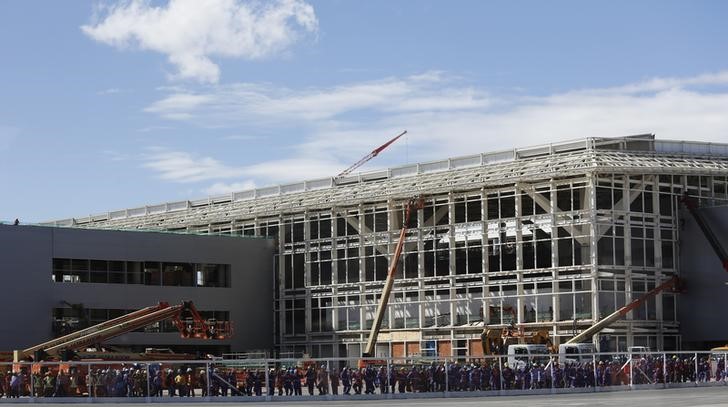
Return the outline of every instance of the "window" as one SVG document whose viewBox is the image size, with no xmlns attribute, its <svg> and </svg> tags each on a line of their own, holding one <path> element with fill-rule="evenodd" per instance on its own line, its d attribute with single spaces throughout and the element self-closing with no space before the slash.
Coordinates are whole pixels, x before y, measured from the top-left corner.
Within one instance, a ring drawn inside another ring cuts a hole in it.
<svg viewBox="0 0 728 407">
<path fill-rule="evenodd" d="M 165 263 L 150 261 L 141 262 L 135 261 L 68 259 L 55 258 L 53 262 L 53 281 L 60 282 L 118 284 L 135 284 L 196 287 L 230 287 L 230 265 L 215 264 Z"/>
</svg>

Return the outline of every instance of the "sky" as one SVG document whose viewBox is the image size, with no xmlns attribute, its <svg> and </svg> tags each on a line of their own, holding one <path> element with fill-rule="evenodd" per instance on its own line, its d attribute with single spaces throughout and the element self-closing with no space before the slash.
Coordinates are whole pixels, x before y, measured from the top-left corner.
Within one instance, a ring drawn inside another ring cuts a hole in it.
<svg viewBox="0 0 728 407">
<path fill-rule="evenodd" d="M 333 176 L 405 129 L 409 133 L 360 169 L 366 171 L 411 163 L 581 138 L 653 133 L 659 138 L 728 143 L 728 2 L 722 1 L 403 1 L 275 0 L 63 1 L 7 0 L 0 5 L 0 220 L 32 223 L 102 213 L 119 209 L 227 194 L 234 191 Z"/>
</svg>

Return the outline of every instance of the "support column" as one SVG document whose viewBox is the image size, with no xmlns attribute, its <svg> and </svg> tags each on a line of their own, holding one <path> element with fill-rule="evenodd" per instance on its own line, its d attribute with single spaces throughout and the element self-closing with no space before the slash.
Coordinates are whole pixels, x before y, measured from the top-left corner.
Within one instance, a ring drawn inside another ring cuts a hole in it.
<svg viewBox="0 0 728 407">
<path fill-rule="evenodd" d="M 623 186 L 623 198 L 620 202 L 622 207 L 614 207 L 615 211 L 621 211 L 624 215 L 624 242 L 625 264 L 625 304 L 632 302 L 632 266 L 631 235 L 630 206 L 632 199 L 626 197 L 631 197 L 631 192 L 629 176 L 625 175 Z M 625 317 L 627 324 L 627 347 L 633 346 L 633 337 L 632 326 L 633 312 L 630 311 Z"/>
<path fill-rule="evenodd" d="M 481 301 L 482 307 L 484 328 L 490 323 L 489 312 L 490 303 L 489 296 L 489 249 L 488 226 L 487 195 L 485 189 L 481 188 L 480 194 L 481 200 L 481 221 L 482 225 L 481 246 L 481 264 L 483 287 L 482 297 Z"/>
<path fill-rule="evenodd" d="M 525 322 L 525 316 L 523 312 L 524 306 L 524 292 L 523 283 L 524 279 L 523 274 L 523 242 L 521 217 L 522 213 L 522 201 L 521 196 L 522 190 L 517 182 L 515 186 L 515 195 L 514 199 L 515 207 L 515 224 L 516 246 L 516 272 L 517 280 L 516 289 L 517 299 L 516 303 L 517 309 L 517 323 L 521 324 Z"/>
<path fill-rule="evenodd" d="M 552 307 L 553 311 L 552 332 L 551 336 L 552 336 L 554 345 L 557 345 L 561 342 L 557 335 L 558 330 L 556 322 L 559 320 L 559 311 L 560 303 L 558 278 L 559 274 L 557 269 L 559 265 L 558 245 L 559 246 L 557 224 L 557 216 L 556 214 L 558 209 L 557 202 L 557 193 L 555 184 L 553 180 L 550 181 L 550 204 L 549 211 L 551 219 L 552 231 L 551 229 L 552 250 L 551 254 L 552 264 Z"/>
<path fill-rule="evenodd" d="M 346 308 L 338 306 L 338 284 L 341 284 L 338 280 L 337 237 L 337 228 L 336 208 L 332 208 L 330 214 L 331 256 L 331 268 L 332 276 L 331 280 L 334 287 L 334 296 L 333 303 L 334 305 L 332 315 L 334 331 L 338 332 L 346 328 L 339 326 L 339 312 L 347 313 Z"/>
<path fill-rule="evenodd" d="M 660 212 L 659 198 L 660 194 L 659 183 L 659 176 L 654 176 L 652 184 L 652 205 L 655 218 L 654 232 L 654 244 L 653 248 L 654 252 L 655 284 L 660 285 L 664 278 L 662 270 L 663 266 L 662 252 Z M 657 333 L 656 343 L 657 345 L 657 350 L 664 350 L 664 326 L 663 299 L 663 294 L 661 291 L 655 298 Z"/>
<path fill-rule="evenodd" d="M 598 255 L 597 251 L 599 236 L 599 226 L 597 222 L 597 211 L 596 194 L 597 182 L 596 175 L 592 173 L 588 179 L 587 188 L 588 198 L 589 218 L 590 232 L 589 236 L 590 244 L 590 257 L 591 279 L 591 298 L 592 306 L 591 315 L 592 323 L 596 323 L 599 319 L 599 298 L 598 275 Z"/>
</svg>

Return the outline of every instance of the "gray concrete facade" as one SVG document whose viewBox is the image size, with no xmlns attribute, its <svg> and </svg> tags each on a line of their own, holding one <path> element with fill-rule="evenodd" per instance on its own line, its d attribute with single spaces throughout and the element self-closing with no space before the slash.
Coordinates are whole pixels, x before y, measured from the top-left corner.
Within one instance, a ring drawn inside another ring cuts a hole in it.
<svg viewBox="0 0 728 407">
<path fill-rule="evenodd" d="M 212 341 L 181 339 L 177 333 L 154 333 L 134 332 L 114 339 L 109 343 L 135 346 L 220 345 L 236 352 L 252 349 L 270 349 L 273 344 L 272 282 L 273 278 L 273 240 L 262 238 L 187 235 L 167 233 L 77 229 L 34 226 L 0 225 L 0 276 L 2 283 L 0 306 L 4 315 L 0 330 L 0 351 L 26 348 L 52 338 L 53 308 L 64 307 L 63 302 L 82 305 L 88 309 L 112 309 L 135 310 L 164 301 L 173 305 L 190 299 L 200 311 L 228 311 L 236 332 L 230 340 Z M 53 281 L 53 258 L 148 262 L 203 263 L 229 265 L 230 287 L 182 287 L 157 285 Z"/>
<path fill-rule="evenodd" d="M 679 309 L 683 342 L 693 344 L 690 348 L 704 348 L 728 343 L 728 317 L 725 312 L 728 296 L 728 275 L 723 268 L 718 258 L 695 221 L 685 209 L 681 214 L 684 221 L 681 225 L 682 240 L 680 245 L 681 275 L 685 288 L 682 294 Z M 724 248 L 728 248 L 728 206 L 707 207 L 700 210 Z"/>
</svg>

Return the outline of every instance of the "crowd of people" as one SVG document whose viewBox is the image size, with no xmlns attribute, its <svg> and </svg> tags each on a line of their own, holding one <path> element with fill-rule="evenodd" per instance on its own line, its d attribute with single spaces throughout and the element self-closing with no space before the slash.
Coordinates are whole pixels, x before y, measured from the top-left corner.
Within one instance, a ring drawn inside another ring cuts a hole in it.
<svg viewBox="0 0 728 407">
<path fill-rule="evenodd" d="M 261 367 L 236 368 L 210 365 L 163 367 L 157 364 L 123 366 L 100 368 L 73 367 L 61 369 L 45 366 L 42 371 L 29 373 L 25 367 L 18 372 L 0 372 L 0 397 L 20 397 L 24 396 L 47 397 L 130 397 L 263 396 L 292 396 L 317 395 L 385 394 L 390 393 L 487 391 L 498 390 L 526 390 L 556 388 L 584 388 L 636 384 L 655 384 L 693 382 L 728 381 L 728 372 L 723 358 L 672 356 L 646 355 L 633 358 L 630 363 L 627 358 L 597 358 L 581 363 L 576 360 L 559 362 L 555 359 L 532 363 L 505 358 L 466 362 L 371 365 L 364 368 L 335 367 L 338 363 L 316 365 L 309 363 L 299 366 L 282 366 L 267 370 Z"/>
</svg>

